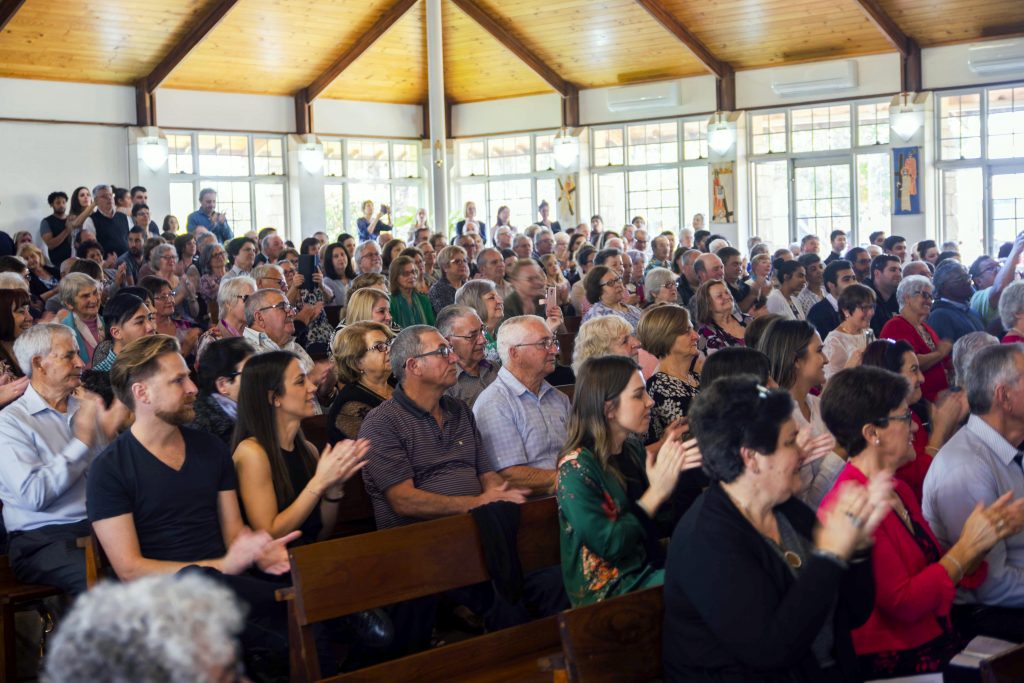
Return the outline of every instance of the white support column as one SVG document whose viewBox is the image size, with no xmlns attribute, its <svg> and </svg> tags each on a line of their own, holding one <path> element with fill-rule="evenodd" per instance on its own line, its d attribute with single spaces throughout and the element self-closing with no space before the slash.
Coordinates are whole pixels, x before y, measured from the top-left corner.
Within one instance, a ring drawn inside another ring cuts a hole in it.
<svg viewBox="0 0 1024 683">
<path fill-rule="evenodd" d="M 288 165 L 290 172 L 288 178 L 288 202 L 290 230 L 287 235 L 296 244 L 313 233 L 325 229 L 325 200 L 324 189 L 325 181 L 323 169 L 324 157 L 323 146 L 315 135 L 289 135 L 287 143 Z"/>
<path fill-rule="evenodd" d="M 426 0 L 428 67 L 428 100 L 430 155 L 430 183 L 433 213 L 432 224 L 437 232 L 447 232 L 448 200 L 448 172 L 446 156 L 446 114 L 443 63 L 442 20 L 441 0 Z"/>
<path fill-rule="evenodd" d="M 129 167 L 129 187 L 140 185 L 147 188 L 148 202 L 154 221 L 157 216 L 163 216 L 171 213 L 170 200 L 170 177 L 168 163 L 168 147 L 166 138 L 159 128 L 153 127 L 141 128 L 133 127 L 128 129 L 129 147 L 128 157 Z M 185 217 L 179 218 L 183 230 Z"/>
</svg>

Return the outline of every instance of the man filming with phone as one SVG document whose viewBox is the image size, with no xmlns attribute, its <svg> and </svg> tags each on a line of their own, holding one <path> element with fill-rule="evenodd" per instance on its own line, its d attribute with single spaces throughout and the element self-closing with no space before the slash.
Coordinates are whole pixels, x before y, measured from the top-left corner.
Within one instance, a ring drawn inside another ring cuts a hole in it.
<svg viewBox="0 0 1024 683">
<path fill-rule="evenodd" d="M 217 192 L 211 188 L 203 188 L 199 194 L 200 208 L 188 216 L 186 226 L 187 233 L 191 234 L 195 232 L 196 227 L 203 226 L 216 236 L 221 243 L 225 243 L 231 240 L 234 236 L 224 213 L 216 212 Z"/>
</svg>

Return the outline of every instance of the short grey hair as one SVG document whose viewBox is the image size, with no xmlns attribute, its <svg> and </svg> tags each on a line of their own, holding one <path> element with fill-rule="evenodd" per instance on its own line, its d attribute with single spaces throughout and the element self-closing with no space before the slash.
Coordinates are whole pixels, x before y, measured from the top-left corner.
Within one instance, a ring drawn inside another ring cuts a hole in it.
<svg viewBox="0 0 1024 683">
<path fill-rule="evenodd" d="M 201 203 L 204 197 L 208 194 L 212 194 L 216 195 L 218 193 L 213 189 L 208 187 L 206 188 L 202 188 L 199 193 L 198 198 Z"/>
<path fill-rule="evenodd" d="M 896 297 L 901 311 L 911 297 L 915 296 L 926 290 L 934 291 L 933 283 L 926 277 L 919 275 L 913 275 L 906 278 L 902 279 L 897 288 Z"/>
<path fill-rule="evenodd" d="M 634 334 L 632 326 L 622 317 L 617 315 L 608 315 L 593 318 L 583 323 L 578 331 L 574 345 L 572 364 L 573 373 L 578 374 L 584 362 L 591 358 L 604 356 L 609 354 L 609 346 L 620 337 Z"/>
<path fill-rule="evenodd" d="M 158 575 L 124 583 L 104 582 L 79 597 L 54 637 L 46 659 L 43 680 L 48 683 L 103 680 L 112 683 L 126 683 L 138 681 L 162 681 L 169 683 L 209 681 L 211 672 L 233 668 L 238 658 L 236 638 L 244 626 L 244 610 L 230 590 L 202 574 L 192 572 L 181 575 Z"/>
<path fill-rule="evenodd" d="M 444 271 L 457 254 L 461 253 L 464 258 L 468 257 L 466 250 L 462 246 L 450 245 L 441 250 L 437 255 L 436 261 L 441 270 Z"/>
<path fill-rule="evenodd" d="M 653 302 L 659 290 L 663 288 L 666 284 L 675 282 L 677 277 L 669 268 L 657 267 L 650 270 L 644 278 L 644 289 L 645 297 L 648 302 Z"/>
<path fill-rule="evenodd" d="M 527 241 L 529 241 L 532 247 L 532 239 L 528 236 L 524 234 L 519 234 L 514 238 L 513 243 L 513 248 Z"/>
<path fill-rule="evenodd" d="M 1000 386 L 1006 386 L 1021 380 L 1016 365 L 1017 357 L 1024 353 L 1024 346 L 1016 342 L 1015 344 L 1000 344 L 981 349 L 974 357 L 969 365 L 970 371 L 967 375 L 964 387 L 966 391 L 971 413 L 978 415 L 986 415 L 992 410 L 995 391 Z"/>
<path fill-rule="evenodd" d="M 1003 327 L 1008 330 L 1015 326 L 1017 317 L 1024 312 L 1024 281 L 1019 280 L 1012 283 L 1002 291 L 999 300 L 998 311 Z"/>
<path fill-rule="evenodd" d="M 549 228 L 545 227 L 541 227 L 534 233 L 534 241 L 536 241 L 540 236 L 545 235 L 551 236 L 553 238 L 555 233 Z"/>
<path fill-rule="evenodd" d="M 421 340 L 423 335 L 438 329 L 428 325 L 413 325 L 402 329 L 392 342 L 390 352 L 390 358 L 392 373 L 399 384 L 405 380 L 407 361 L 421 352 L 422 345 Z"/>
<path fill-rule="evenodd" d="M 470 307 L 475 311 L 482 321 L 486 320 L 487 316 L 487 307 L 483 299 L 484 296 L 497 290 L 494 282 L 481 278 L 468 281 L 457 290 L 455 296 L 455 303 L 464 306 Z"/>
<path fill-rule="evenodd" d="M 284 293 L 278 289 L 265 288 L 263 289 L 258 289 L 246 300 L 245 307 L 246 326 L 252 327 L 255 322 L 255 315 L 258 310 L 267 306 L 267 300 L 274 295 L 282 297 L 287 301 Z"/>
<path fill-rule="evenodd" d="M 974 331 L 963 336 L 954 343 L 952 351 L 952 359 L 955 372 L 956 384 L 963 387 L 977 352 L 986 347 L 999 344 L 999 340 L 992 335 L 982 331 Z"/>
<path fill-rule="evenodd" d="M 107 184 L 100 184 L 93 187 L 92 191 L 93 197 L 97 196 L 99 192 L 105 189 L 109 190 L 113 192 L 111 185 Z"/>
<path fill-rule="evenodd" d="M 941 293 L 945 286 L 956 277 L 969 272 L 966 266 L 954 259 L 946 259 L 936 267 L 932 280 L 934 284 L 936 292 Z"/>
<path fill-rule="evenodd" d="M 378 252 L 382 254 L 382 251 L 377 243 L 371 240 L 367 240 L 358 244 L 355 249 L 352 257 L 354 264 L 355 270 L 360 273 L 362 272 L 359 267 L 359 262 L 361 259 L 366 248 L 370 245 L 372 245 L 377 248 Z"/>
<path fill-rule="evenodd" d="M 508 365 L 510 360 L 510 351 L 512 347 L 523 342 L 529 334 L 529 327 L 534 324 L 538 324 L 546 330 L 547 326 L 544 319 L 535 315 L 520 315 L 505 320 L 497 330 L 497 349 L 499 357 L 503 365 Z"/>
<path fill-rule="evenodd" d="M 264 263 L 257 266 L 252 270 L 251 275 L 252 279 L 257 282 L 261 279 L 272 277 L 270 274 L 273 269 L 277 270 L 281 273 L 281 277 L 284 277 L 283 269 L 277 264 Z"/>
<path fill-rule="evenodd" d="M 150 253 L 150 266 L 154 271 L 158 271 L 160 259 L 166 254 L 173 254 L 177 259 L 177 252 L 173 244 L 165 244 L 156 245 Z"/>
<path fill-rule="evenodd" d="M 454 323 L 465 316 L 473 316 L 480 322 L 480 318 L 473 308 L 463 305 L 454 304 L 444 307 L 438 314 L 435 323 L 436 329 L 446 338 L 453 334 Z"/>
<path fill-rule="evenodd" d="M 13 272 L 4 272 L 0 274 L 0 290 L 8 290 L 21 289 L 30 294 L 29 284 L 21 274 Z"/>
<path fill-rule="evenodd" d="M 685 237 L 693 238 L 695 230 L 690 226 L 686 226 L 680 229 L 679 233 L 682 238 L 687 238 Z"/>
<path fill-rule="evenodd" d="M 98 292 L 101 284 L 85 273 L 74 272 L 76 273 L 70 273 L 63 277 L 60 282 L 60 302 L 67 307 L 72 307 L 79 293 L 84 290 L 90 287 L 96 288 Z"/>
<path fill-rule="evenodd" d="M 261 241 L 261 250 L 265 251 L 269 245 L 272 238 L 276 237 L 281 238 L 276 232 L 271 232 L 266 235 Z"/>
<path fill-rule="evenodd" d="M 237 276 L 227 280 L 222 280 L 217 293 L 217 302 L 219 311 L 224 311 L 237 296 L 247 296 L 256 291 L 258 287 L 254 278 L 247 276 Z"/>
<path fill-rule="evenodd" d="M 37 357 L 46 356 L 52 348 L 54 338 L 59 335 L 65 335 L 70 338 L 77 353 L 78 349 L 77 340 L 69 327 L 65 325 L 56 323 L 41 323 L 33 326 L 18 336 L 13 345 L 14 354 L 18 364 L 25 376 L 31 378 L 32 374 L 32 360 Z"/>
<path fill-rule="evenodd" d="M 484 262 L 491 253 L 497 254 L 501 259 L 501 251 L 494 247 L 487 247 L 480 250 L 477 256 L 476 263 L 478 269 L 482 269 Z"/>
</svg>

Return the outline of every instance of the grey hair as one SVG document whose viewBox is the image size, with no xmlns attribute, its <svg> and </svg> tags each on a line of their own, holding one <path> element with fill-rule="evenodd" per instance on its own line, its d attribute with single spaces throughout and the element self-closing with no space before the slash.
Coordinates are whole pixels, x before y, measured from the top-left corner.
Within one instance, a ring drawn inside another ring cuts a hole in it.
<svg viewBox="0 0 1024 683">
<path fill-rule="evenodd" d="M 716 253 L 719 249 L 724 247 L 731 246 L 727 240 L 723 238 L 717 238 L 709 244 L 708 247 L 710 253 Z"/>
<path fill-rule="evenodd" d="M 476 263 L 478 270 L 482 268 L 484 262 L 491 253 L 495 253 L 501 256 L 501 251 L 494 247 L 486 247 L 480 250 L 477 256 Z"/>
<path fill-rule="evenodd" d="M 693 228 L 689 226 L 684 226 L 686 227 L 681 228 L 679 233 L 681 237 L 693 237 L 695 232 Z"/>
<path fill-rule="evenodd" d="M 666 284 L 671 282 L 675 282 L 677 276 L 667 268 L 657 267 L 650 270 L 644 278 L 644 289 L 645 297 L 648 302 L 653 302 L 659 290 Z"/>
<path fill-rule="evenodd" d="M 932 277 L 936 292 L 940 293 L 948 282 L 958 275 L 969 271 L 965 266 L 955 259 L 947 259 L 937 266 Z"/>
<path fill-rule="evenodd" d="M 532 238 L 524 234 L 519 234 L 514 237 L 513 243 L 513 247 L 517 246 L 525 241 L 529 241 L 532 247 Z"/>
<path fill-rule="evenodd" d="M 578 373 L 582 367 L 583 363 L 591 358 L 604 356 L 609 354 L 609 345 L 620 336 L 633 334 L 633 329 L 623 317 L 616 315 L 609 315 L 593 318 L 582 324 L 577 334 L 574 346 L 572 365 L 573 372 Z"/>
<path fill-rule="evenodd" d="M 13 272 L 4 272 L 0 274 L 0 290 L 6 290 L 21 289 L 27 292 L 30 292 L 28 283 L 21 274 Z"/>
<path fill-rule="evenodd" d="M 546 227 L 541 227 L 535 232 L 534 237 L 535 242 L 540 236 L 545 235 L 550 235 L 553 239 L 554 235 L 552 230 Z"/>
<path fill-rule="evenodd" d="M 1012 283 L 1001 292 L 998 307 L 998 311 L 1003 327 L 1008 330 L 1015 326 L 1017 317 L 1024 312 L 1024 281 L 1019 280 Z"/>
<path fill-rule="evenodd" d="M 198 197 L 200 202 L 203 200 L 204 196 L 208 194 L 212 194 L 216 195 L 218 193 L 212 188 L 206 187 L 208 188 L 202 188 L 199 193 Z"/>
<path fill-rule="evenodd" d="M 60 300 L 62 304 L 68 307 L 72 307 L 78 294 L 83 290 L 89 287 L 94 287 L 99 291 L 100 285 L 97 281 L 84 273 L 75 272 L 67 274 L 60 282 Z"/>
<path fill-rule="evenodd" d="M 441 250 L 437 255 L 436 262 L 443 272 L 454 258 L 456 254 L 461 253 L 464 257 L 468 257 L 466 250 L 462 246 L 450 245 Z"/>
<path fill-rule="evenodd" d="M 974 331 L 963 336 L 954 343 L 952 351 L 952 359 L 955 371 L 956 384 L 962 387 L 964 384 L 977 352 L 988 346 L 997 345 L 1000 341 L 995 337 L 983 331 Z"/>
<path fill-rule="evenodd" d="M 390 351 L 390 358 L 392 373 L 399 384 L 405 380 L 407 361 L 420 353 L 422 336 L 437 329 L 428 325 L 413 325 L 405 328 L 393 339 Z"/>
<path fill-rule="evenodd" d="M 150 266 L 155 272 L 159 270 L 159 264 L 160 260 L 164 254 L 169 253 L 174 254 L 177 258 L 177 252 L 173 244 L 165 244 L 156 245 L 150 253 Z"/>
<path fill-rule="evenodd" d="M 913 275 L 906 278 L 902 279 L 897 288 L 896 296 L 901 312 L 906 304 L 908 299 L 919 294 L 926 289 L 933 290 L 933 283 L 927 278 L 920 275 Z"/>
<path fill-rule="evenodd" d="M 991 411 L 996 390 L 1000 386 L 1006 386 L 1021 380 L 1016 365 L 1016 360 L 1019 355 L 1024 354 L 1024 346 L 1016 344 L 999 344 L 984 348 L 977 352 L 971 361 L 964 386 L 967 392 L 968 401 L 972 414 L 985 415 Z"/>
<path fill-rule="evenodd" d="M 436 329 L 446 338 L 452 334 L 455 322 L 465 316 L 471 315 L 480 320 L 475 310 L 471 307 L 463 305 L 454 304 L 444 307 L 438 314 L 435 323 Z"/>
<path fill-rule="evenodd" d="M 275 231 L 266 235 L 261 241 L 261 250 L 265 251 L 269 245 L 271 238 L 276 237 L 280 237 Z"/>
<path fill-rule="evenodd" d="M 70 338 L 77 354 L 78 348 L 77 340 L 69 327 L 65 325 L 56 323 L 39 323 L 20 334 L 14 343 L 13 348 L 14 355 L 24 375 L 31 378 L 32 374 L 32 360 L 37 357 L 45 356 L 50 352 L 55 337 L 62 334 Z"/>
<path fill-rule="evenodd" d="M 261 279 L 271 277 L 269 274 L 273 268 L 281 272 L 281 277 L 284 276 L 282 268 L 276 264 L 264 263 L 257 266 L 252 270 L 251 275 L 252 279 L 257 282 Z"/>
<path fill-rule="evenodd" d="M 111 185 L 107 184 L 100 184 L 93 187 L 92 192 L 94 198 L 101 190 L 106 189 L 113 191 Z"/>
<path fill-rule="evenodd" d="M 928 263 L 924 261 L 908 261 L 903 264 L 901 271 L 904 278 L 909 277 L 914 274 L 912 271 L 917 269 L 922 266 L 927 274 L 919 273 L 923 277 L 931 277 L 932 271 Z"/>
<path fill-rule="evenodd" d="M 382 254 L 379 245 L 375 242 L 371 240 L 367 240 L 358 244 L 355 249 L 352 257 L 356 271 L 360 273 L 362 272 L 359 267 L 359 263 L 367 246 L 372 244 L 373 246 L 377 247 L 378 251 Z"/>
<path fill-rule="evenodd" d="M 487 319 L 487 308 L 483 298 L 487 294 L 497 290 L 494 282 L 481 278 L 468 281 L 457 290 L 455 296 L 455 303 L 464 306 L 470 307 L 475 311 L 482 321 Z"/>
<path fill-rule="evenodd" d="M 237 296 L 247 295 L 256 291 L 258 287 L 254 278 L 247 276 L 236 276 L 236 277 L 222 281 L 217 292 L 217 302 L 219 311 L 224 311 Z M 246 287 L 251 288 L 251 292 L 243 292 Z"/>
<path fill-rule="evenodd" d="M 214 672 L 232 669 L 238 658 L 236 638 L 243 628 L 244 610 L 231 591 L 205 576 L 194 572 L 181 575 L 157 575 L 126 583 L 104 582 L 79 597 L 54 637 L 46 659 L 43 680 L 48 683 L 76 683 L 101 680 L 110 683 L 133 683 L 139 681 L 160 681 L 166 683 L 214 683 Z"/>
<path fill-rule="evenodd" d="M 251 295 L 247 299 L 245 305 L 245 317 L 247 326 L 252 327 L 255 322 L 255 315 L 258 310 L 265 307 L 267 299 L 272 295 L 285 296 L 281 290 L 277 289 L 263 288 L 265 289 L 258 289 Z"/>
<path fill-rule="evenodd" d="M 512 347 L 523 342 L 529 333 L 528 327 L 533 324 L 538 324 L 547 329 L 545 319 L 535 315 L 520 315 L 505 320 L 499 327 L 497 331 L 497 351 L 502 364 L 508 366 L 510 359 L 510 351 Z"/>
</svg>

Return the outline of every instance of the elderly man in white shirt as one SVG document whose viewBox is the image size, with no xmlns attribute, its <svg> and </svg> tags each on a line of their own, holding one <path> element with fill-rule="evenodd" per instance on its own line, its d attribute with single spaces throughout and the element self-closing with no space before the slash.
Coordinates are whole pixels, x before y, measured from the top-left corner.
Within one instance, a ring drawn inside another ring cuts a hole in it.
<svg viewBox="0 0 1024 683">
<path fill-rule="evenodd" d="M 21 334 L 14 345 L 14 354 L 30 382 L 24 394 L 0 412 L 0 499 L 3 503 L 3 517 L 9 538 L 9 558 L 16 577 L 23 582 L 54 585 L 73 595 L 86 591 L 84 551 L 76 547 L 76 538 L 90 535 L 90 529 L 86 516 L 86 470 L 119 425 L 118 408 L 103 409 L 102 398 L 81 389 L 81 375 L 84 368 L 74 337 L 68 327 L 57 324 L 40 324 Z"/>
</svg>

